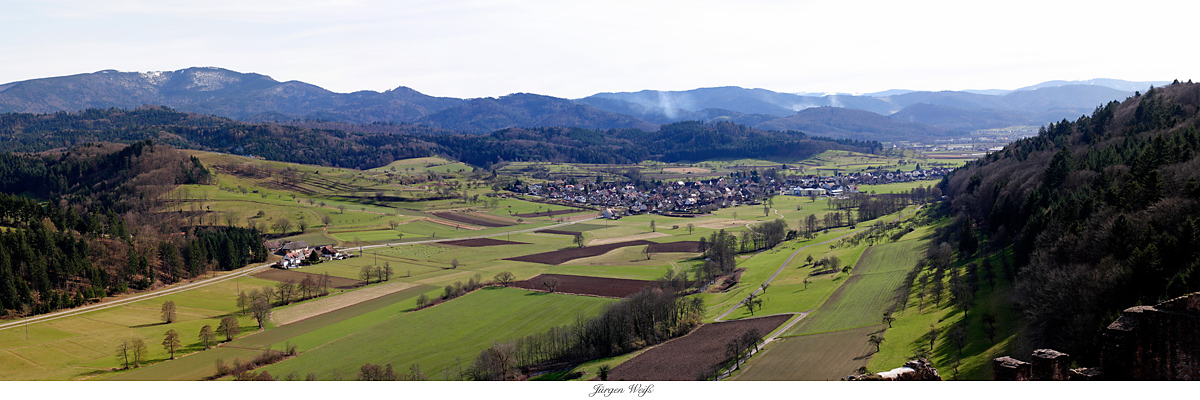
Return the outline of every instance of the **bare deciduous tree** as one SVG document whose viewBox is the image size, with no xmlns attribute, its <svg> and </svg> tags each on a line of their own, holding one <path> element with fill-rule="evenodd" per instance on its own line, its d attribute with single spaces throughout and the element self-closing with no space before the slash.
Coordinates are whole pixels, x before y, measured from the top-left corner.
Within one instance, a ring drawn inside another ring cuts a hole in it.
<svg viewBox="0 0 1200 400">
<path fill-rule="evenodd" d="M 290 301 L 294 293 L 296 285 L 294 280 L 290 279 L 278 283 L 278 294 L 283 304 L 288 304 Z"/>
<path fill-rule="evenodd" d="M 511 272 L 506 271 L 499 273 L 494 277 L 494 281 L 501 284 L 506 287 L 510 284 L 515 280 L 515 276 Z"/>
<path fill-rule="evenodd" d="M 875 335 L 871 335 L 869 339 L 868 338 L 868 342 L 876 347 L 876 351 L 878 354 L 880 347 L 881 343 L 885 340 L 882 336 Z"/>
<path fill-rule="evenodd" d="M 163 303 L 161 309 L 161 317 L 165 324 L 170 324 L 176 320 L 176 306 L 174 301 L 168 300 Z"/>
<path fill-rule="evenodd" d="M 228 316 L 222 319 L 217 329 L 220 333 L 226 336 L 226 342 L 230 341 L 240 333 L 240 327 L 236 317 Z"/>
<path fill-rule="evenodd" d="M 168 351 L 170 355 L 170 359 L 174 359 L 174 354 L 176 350 L 182 346 L 179 336 L 173 329 L 166 331 L 162 344 L 164 347 L 164 349 Z"/>
<path fill-rule="evenodd" d="M 129 347 L 134 367 L 140 367 L 141 363 L 145 362 L 146 358 L 148 355 L 148 349 L 143 339 L 139 338 L 130 339 Z"/>
<path fill-rule="evenodd" d="M 266 322 L 271 318 L 271 303 L 264 298 L 259 298 L 254 300 L 251 306 L 251 311 L 255 320 L 258 323 L 259 329 L 264 329 Z"/>
<path fill-rule="evenodd" d="M 198 336 L 199 339 L 204 348 L 205 349 L 209 349 L 211 345 L 215 340 L 215 334 L 212 329 L 211 325 L 204 325 L 201 329 Z"/>
<path fill-rule="evenodd" d="M 116 356 L 118 360 L 122 365 L 122 369 L 128 369 L 130 365 L 131 350 L 130 345 L 130 339 L 122 339 L 122 341 L 117 345 L 116 350 Z"/>
</svg>

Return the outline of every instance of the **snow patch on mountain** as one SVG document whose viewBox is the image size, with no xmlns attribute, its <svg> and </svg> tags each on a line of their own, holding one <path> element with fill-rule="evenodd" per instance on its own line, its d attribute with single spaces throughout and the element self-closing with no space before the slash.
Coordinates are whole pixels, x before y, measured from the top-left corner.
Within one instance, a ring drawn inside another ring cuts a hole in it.
<svg viewBox="0 0 1200 400">
<path fill-rule="evenodd" d="M 226 84 L 235 83 L 241 81 L 238 77 L 229 75 L 220 71 L 208 70 L 198 70 L 191 73 L 192 83 L 185 87 L 188 89 L 194 89 L 198 91 L 213 91 L 223 89 Z"/>
</svg>

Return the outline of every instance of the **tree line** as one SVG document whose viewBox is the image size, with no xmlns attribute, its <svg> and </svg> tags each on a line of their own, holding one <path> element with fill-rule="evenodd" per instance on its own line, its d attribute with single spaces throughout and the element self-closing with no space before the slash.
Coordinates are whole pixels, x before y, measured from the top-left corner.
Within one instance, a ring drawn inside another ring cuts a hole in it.
<svg viewBox="0 0 1200 400">
<path fill-rule="evenodd" d="M 661 126 L 657 132 L 646 132 L 639 129 L 511 128 L 480 135 L 418 129 L 358 129 L 353 126 L 318 124 L 289 125 L 244 123 L 223 118 L 178 112 L 162 107 L 146 107 L 135 110 L 93 109 L 72 113 L 0 115 L 0 142 L 13 151 L 33 152 L 105 140 L 129 143 L 151 139 L 174 147 L 259 156 L 276 161 L 365 169 L 382 166 L 399 159 L 440 155 L 482 167 L 510 161 L 545 161 L 608 164 L 634 164 L 647 160 L 670 162 L 735 157 L 799 159 L 828 150 L 847 150 L 874 154 L 883 147 L 879 142 L 813 137 L 794 131 L 783 132 L 765 131 L 727 122 L 684 121 Z"/>
</svg>

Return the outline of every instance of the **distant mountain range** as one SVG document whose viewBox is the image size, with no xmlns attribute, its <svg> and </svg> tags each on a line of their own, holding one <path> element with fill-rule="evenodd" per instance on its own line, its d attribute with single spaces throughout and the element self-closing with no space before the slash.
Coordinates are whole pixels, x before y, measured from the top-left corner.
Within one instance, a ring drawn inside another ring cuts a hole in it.
<svg viewBox="0 0 1200 400">
<path fill-rule="evenodd" d="M 209 67 L 160 72 L 100 72 L 22 81 L 0 85 L 0 112 L 47 113 L 95 108 L 135 108 L 145 105 L 162 105 L 183 111 L 221 116 L 251 122 L 279 122 L 315 120 L 361 124 L 382 122 L 412 124 L 463 132 L 484 133 L 512 127 L 578 127 L 592 129 L 636 128 L 652 132 L 661 124 L 690 120 L 727 121 L 767 130 L 799 130 L 813 135 L 885 141 L 957 136 L 974 130 L 1021 125 L 1041 125 L 1090 113 L 1098 106 L 1168 82 L 1132 82 L 1109 79 L 1082 81 L 1052 81 L 1014 90 L 951 91 L 933 92 L 894 90 L 865 95 L 802 95 L 736 87 L 703 88 L 685 91 L 653 91 L 602 93 L 575 100 L 521 93 L 495 98 L 464 99 L 429 96 L 403 86 L 383 92 L 335 93 L 307 83 L 295 81 L 279 82 L 265 75 Z"/>
</svg>

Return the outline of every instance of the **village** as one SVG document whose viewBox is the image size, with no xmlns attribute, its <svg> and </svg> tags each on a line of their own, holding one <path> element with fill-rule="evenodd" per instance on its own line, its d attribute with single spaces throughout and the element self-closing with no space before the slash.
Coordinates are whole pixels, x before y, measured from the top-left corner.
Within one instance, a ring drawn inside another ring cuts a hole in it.
<svg viewBox="0 0 1200 400">
<path fill-rule="evenodd" d="M 760 174 L 756 171 L 707 180 L 655 182 L 648 190 L 628 182 L 582 182 L 568 183 L 561 180 L 537 184 L 519 184 L 514 186 L 515 192 L 539 198 L 549 203 L 596 207 L 602 210 L 603 218 L 619 218 L 624 215 L 653 214 L 682 217 L 691 217 L 723 208 L 739 205 L 758 205 L 772 195 L 843 198 L 859 192 L 859 185 L 872 185 L 940 179 L 952 170 L 938 167 L 921 169 L 910 171 L 872 171 L 838 174 L 831 176 L 803 175 Z"/>
</svg>

